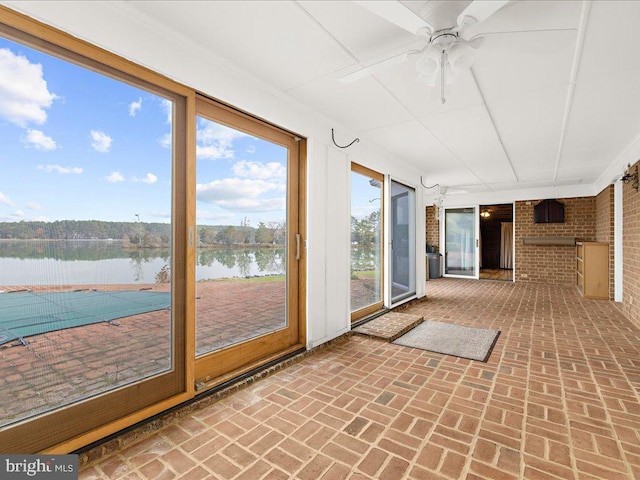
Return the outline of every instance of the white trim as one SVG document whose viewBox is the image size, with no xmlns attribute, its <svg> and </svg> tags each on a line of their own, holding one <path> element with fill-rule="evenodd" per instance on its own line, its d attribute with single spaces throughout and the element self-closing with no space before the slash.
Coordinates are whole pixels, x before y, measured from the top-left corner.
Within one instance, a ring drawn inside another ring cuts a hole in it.
<svg viewBox="0 0 640 480">
<path fill-rule="evenodd" d="M 623 261 L 623 193 L 622 182 L 614 182 L 614 300 L 617 302 L 623 302 L 623 273 L 624 268 Z"/>
</svg>

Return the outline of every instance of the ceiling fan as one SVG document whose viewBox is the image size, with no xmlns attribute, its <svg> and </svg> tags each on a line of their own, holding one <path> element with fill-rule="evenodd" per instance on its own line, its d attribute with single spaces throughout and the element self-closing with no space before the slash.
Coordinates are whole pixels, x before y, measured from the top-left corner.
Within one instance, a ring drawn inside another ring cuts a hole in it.
<svg viewBox="0 0 640 480">
<path fill-rule="evenodd" d="M 428 44 L 420 50 L 412 50 L 378 62 L 340 78 L 343 83 L 350 83 L 366 77 L 380 70 L 414 58 L 418 75 L 428 86 L 434 86 L 439 74 L 441 82 L 441 102 L 445 103 L 444 86 L 453 82 L 470 68 L 475 58 L 475 52 L 481 45 L 484 39 L 480 36 L 465 38 L 465 30 L 486 20 L 506 4 L 510 0 L 484 0 L 466 1 L 432 0 L 425 3 L 419 13 L 415 13 L 399 1 L 393 0 L 354 1 L 369 11 L 417 36 L 423 36 Z"/>
</svg>

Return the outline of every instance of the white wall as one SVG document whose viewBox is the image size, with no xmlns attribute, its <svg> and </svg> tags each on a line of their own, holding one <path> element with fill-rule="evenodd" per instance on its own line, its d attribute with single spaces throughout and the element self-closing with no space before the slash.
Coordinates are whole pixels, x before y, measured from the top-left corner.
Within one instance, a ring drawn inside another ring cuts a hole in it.
<svg viewBox="0 0 640 480">
<path fill-rule="evenodd" d="M 314 346 L 340 335 L 350 328 L 349 301 L 350 179 L 350 162 L 354 161 L 384 174 L 389 174 L 412 185 L 419 185 L 419 172 L 386 152 L 361 142 L 346 150 L 340 150 L 333 146 L 330 128 L 336 128 L 336 139 L 355 138 L 352 133 L 304 106 L 258 79 L 237 69 L 224 58 L 214 57 L 200 45 L 191 42 L 178 34 L 160 29 L 123 2 L 92 2 L 8 1 L 3 4 L 173 79 L 181 83 L 283 127 L 308 139 L 308 182 L 307 239 L 308 346 Z M 424 215 L 422 189 L 418 188 L 416 199 L 416 240 L 418 256 L 417 295 L 424 296 L 425 281 L 424 252 Z"/>
</svg>

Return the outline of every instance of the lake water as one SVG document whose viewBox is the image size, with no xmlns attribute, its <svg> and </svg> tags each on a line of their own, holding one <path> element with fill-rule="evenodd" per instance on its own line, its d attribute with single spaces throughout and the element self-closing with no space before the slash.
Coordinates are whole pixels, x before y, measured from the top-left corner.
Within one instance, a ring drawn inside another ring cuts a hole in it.
<svg viewBox="0 0 640 480">
<path fill-rule="evenodd" d="M 112 241 L 0 241 L 0 285 L 26 285 L 141 284 L 156 283 L 156 275 L 170 264 L 169 249 L 150 249 L 132 250 L 122 249 L 122 242 Z M 285 266 L 283 248 L 227 248 L 223 249 L 197 249 L 196 279 L 201 280 L 283 274 Z"/>
</svg>

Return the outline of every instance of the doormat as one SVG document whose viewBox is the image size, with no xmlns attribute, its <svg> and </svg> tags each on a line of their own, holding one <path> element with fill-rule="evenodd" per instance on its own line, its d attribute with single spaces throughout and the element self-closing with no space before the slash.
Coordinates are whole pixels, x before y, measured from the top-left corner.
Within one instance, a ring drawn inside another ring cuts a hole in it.
<svg viewBox="0 0 640 480">
<path fill-rule="evenodd" d="M 426 321 L 392 342 L 395 344 L 434 352 L 483 362 L 487 361 L 501 331 L 430 321 Z"/>
<path fill-rule="evenodd" d="M 423 321 L 423 317 L 418 315 L 389 312 L 359 326 L 353 329 L 353 332 L 363 335 L 386 340 L 390 342 L 401 336 L 419 324 Z"/>
</svg>

